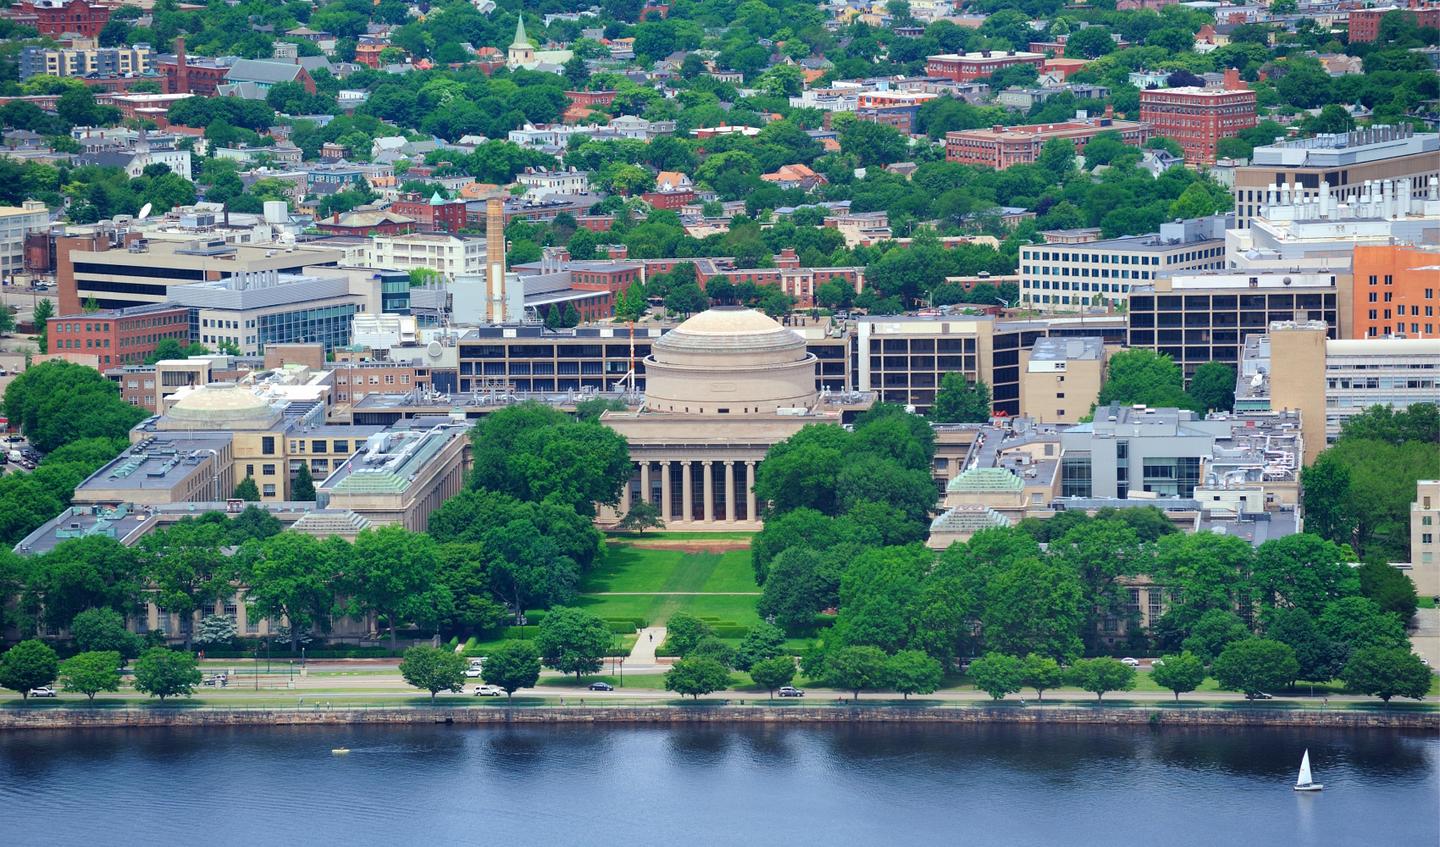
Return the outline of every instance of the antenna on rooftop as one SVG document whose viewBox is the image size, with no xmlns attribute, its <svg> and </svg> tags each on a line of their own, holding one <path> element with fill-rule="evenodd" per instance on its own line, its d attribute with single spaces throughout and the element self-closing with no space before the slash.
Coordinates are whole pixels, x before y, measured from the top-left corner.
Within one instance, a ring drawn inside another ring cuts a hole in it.
<svg viewBox="0 0 1440 847">
<path fill-rule="evenodd" d="M 143 221 L 150 215 L 153 209 L 153 203 L 146 202 L 140 209 L 136 218 L 137 221 Z"/>
</svg>

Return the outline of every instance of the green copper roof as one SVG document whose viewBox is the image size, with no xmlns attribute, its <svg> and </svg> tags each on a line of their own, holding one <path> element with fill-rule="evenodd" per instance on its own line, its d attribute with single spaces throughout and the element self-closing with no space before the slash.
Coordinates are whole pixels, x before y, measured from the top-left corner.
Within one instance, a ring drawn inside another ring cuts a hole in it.
<svg viewBox="0 0 1440 847">
<path fill-rule="evenodd" d="M 972 468 L 954 479 L 947 486 L 948 492 L 972 492 L 1019 491 L 1024 488 L 1024 482 L 1016 475 L 1002 468 Z"/>
<path fill-rule="evenodd" d="M 930 527 L 931 533 L 972 533 L 989 527 L 1004 527 L 1012 525 L 1010 519 L 988 507 L 974 505 L 951 508 L 934 519 Z"/>
</svg>

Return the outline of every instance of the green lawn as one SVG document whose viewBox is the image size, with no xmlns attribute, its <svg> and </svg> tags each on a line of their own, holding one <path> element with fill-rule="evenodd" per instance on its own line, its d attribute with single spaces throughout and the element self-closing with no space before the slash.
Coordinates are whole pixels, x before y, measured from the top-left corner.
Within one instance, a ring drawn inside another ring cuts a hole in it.
<svg viewBox="0 0 1440 847">
<path fill-rule="evenodd" d="M 603 617 L 639 617 L 661 626 L 675 612 L 683 611 L 704 617 L 715 617 L 749 627 L 760 620 L 755 611 L 759 588 L 754 581 L 749 552 L 745 550 L 697 553 L 666 549 L 644 549 L 618 543 L 610 545 L 603 560 L 583 580 L 577 605 Z M 674 596 L 663 592 L 730 592 L 703 596 Z M 627 596 L 601 596 L 607 592 L 656 592 L 652 594 L 631 594 Z M 754 595 L 737 595 L 732 592 L 754 592 Z"/>
<path fill-rule="evenodd" d="M 1431 609 L 1436 608 L 1436 598 L 1429 596 L 1420 596 L 1417 603 L 1419 608 Z"/>
</svg>

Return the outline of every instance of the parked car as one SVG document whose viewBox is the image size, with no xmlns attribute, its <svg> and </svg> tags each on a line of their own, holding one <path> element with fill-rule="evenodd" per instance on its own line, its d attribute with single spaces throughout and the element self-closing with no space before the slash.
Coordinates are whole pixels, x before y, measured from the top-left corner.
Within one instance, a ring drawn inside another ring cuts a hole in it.
<svg viewBox="0 0 1440 847">
<path fill-rule="evenodd" d="M 465 676 L 468 678 L 481 678 L 483 671 L 481 667 L 472 665 L 465 672 Z"/>
<path fill-rule="evenodd" d="M 1262 692 L 1258 692 L 1250 699 L 1262 700 L 1266 700 L 1273 699 L 1273 695 L 1268 693 Z"/>
<path fill-rule="evenodd" d="M 28 696 L 39 698 L 54 698 L 58 696 L 54 688 L 46 685 L 45 686 L 29 689 Z"/>
<path fill-rule="evenodd" d="M 780 697 L 804 697 L 806 693 L 802 690 L 791 686 L 784 686 L 777 690 Z"/>
<path fill-rule="evenodd" d="M 487 684 L 478 686 L 473 693 L 474 696 L 503 696 L 506 692 L 498 686 Z"/>
<path fill-rule="evenodd" d="M 605 682 L 597 682 L 592 683 L 588 686 L 589 690 L 596 691 L 614 691 L 614 686 Z"/>
<path fill-rule="evenodd" d="M 1132 668 L 1137 668 L 1141 665 L 1140 661 L 1132 657 L 1127 657 L 1120 660 L 1122 664 Z"/>
</svg>

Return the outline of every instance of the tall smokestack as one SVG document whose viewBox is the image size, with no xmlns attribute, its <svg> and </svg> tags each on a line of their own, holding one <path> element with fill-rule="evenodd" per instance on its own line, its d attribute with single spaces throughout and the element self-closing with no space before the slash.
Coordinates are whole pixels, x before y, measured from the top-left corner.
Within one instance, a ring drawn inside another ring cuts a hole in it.
<svg viewBox="0 0 1440 847">
<path fill-rule="evenodd" d="M 176 59 L 176 66 L 175 89 L 172 93 L 190 93 L 188 77 L 188 68 L 185 50 L 185 38 L 181 36 L 175 39 L 174 44 Z"/>
<path fill-rule="evenodd" d="M 491 197 L 487 203 L 487 222 L 486 226 L 488 281 L 487 319 L 492 323 L 503 323 L 506 316 L 506 271 L 503 197 Z"/>
</svg>

